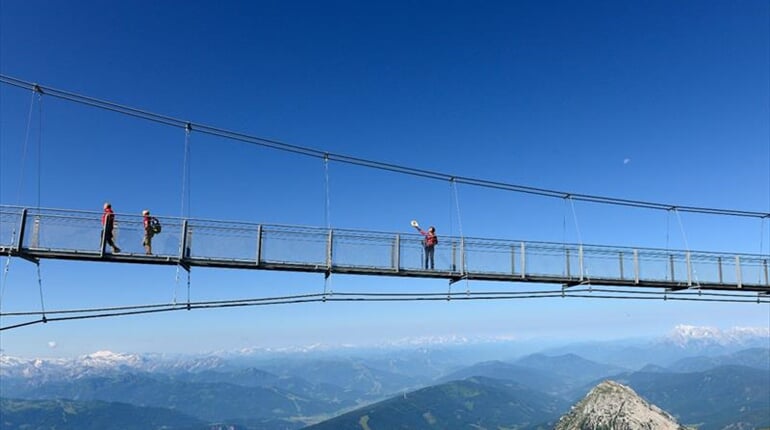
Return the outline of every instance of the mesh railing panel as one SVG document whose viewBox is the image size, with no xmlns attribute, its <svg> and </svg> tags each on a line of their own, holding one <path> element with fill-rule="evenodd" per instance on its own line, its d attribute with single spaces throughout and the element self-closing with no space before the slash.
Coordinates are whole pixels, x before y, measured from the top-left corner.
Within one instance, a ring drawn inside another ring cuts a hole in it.
<svg viewBox="0 0 770 430">
<path fill-rule="evenodd" d="M 665 281 L 670 277 L 669 260 L 667 255 L 659 253 L 645 253 L 640 251 L 638 255 L 638 271 L 640 280 Z"/>
<path fill-rule="evenodd" d="M 456 262 L 456 271 L 463 271 L 462 263 L 463 261 L 462 250 L 464 246 L 465 252 L 465 269 L 470 273 L 485 273 L 505 275 L 514 275 L 514 270 L 519 262 L 512 262 L 512 258 L 516 258 L 516 250 L 518 245 L 510 243 L 503 242 L 471 240 L 461 242 L 459 241 L 451 241 L 451 252 Z"/>
<path fill-rule="evenodd" d="M 407 237 L 403 237 L 400 242 L 400 263 L 402 269 L 411 270 L 422 270 L 424 267 L 424 248 L 422 244 L 422 240 L 418 238 Z M 436 249 L 437 255 L 433 255 L 437 270 L 441 270 L 441 248 L 443 245 L 439 244 Z"/>
<path fill-rule="evenodd" d="M 24 248 L 61 251 L 74 250 L 82 252 L 88 252 L 99 253 L 101 238 L 101 224 L 99 216 L 95 218 L 80 214 L 68 214 L 64 213 L 54 214 L 46 214 L 29 212 L 27 216 L 23 244 Z"/>
<path fill-rule="evenodd" d="M 565 255 L 563 247 L 553 244 L 529 243 L 525 243 L 525 266 L 524 271 L 526 275 L 537 276 L 564 276 L 566 266 L 565 259 Z"/>
<path fill-rule="evenodd" d="M 222 260 L 252 262 L 256 264 L 258 245 L 258 226 L 215 226 L 202 224 L 190 223 L 188 227 L 188 241 L 189 257 L 203 259 Z M 178 234 L 181 240 L 181 225 Z"/>
<path fill-rule="evenodd" d="M 11 247 L 16 245 L 15 240 L 18 236 L 18 229 L 20 225 L 22 210 L 21 208 L 4 208 L 0 208 L 0 247 Z"/>
<path fill-rule="evenodd" d="M 746 257 L 741 259 L 740 263 L 741 269 L 741 276 L 743 284 L 762 285 L 768 285 L 767 275 L 767 259 Z"/>
<path fill-rule="evenodd" d="M 396 269 L 396 235 L 363 234 L 359 232 L 335 231 L 333 235 L 333 262 L 334 266 L 349 267 L 391 269 Z"/>
<path fill-rule="evenodd" d="M 620 269 L 619 254 L 612 252 L 590 252 L 593 250 L 584 250 L 583 265 L 583 275 L 584 279 L 589 279 L 593 277 L 605 279 L 621 279 Z M 571 264 L 571 268 L 574 277 L 575 269 L 572 268 L 576 266 Z"/>
<path fill-rule="evenodd" d="M 270 263 L 303 264 L 308 264 L 322 266 L 326 265 L 327 253 L 328 233 L 324 231 L 312 231 L 292 230 L 288 228 L 282 228 L 264 227 L 262 239 L 262 261 Z"/>
</svg>

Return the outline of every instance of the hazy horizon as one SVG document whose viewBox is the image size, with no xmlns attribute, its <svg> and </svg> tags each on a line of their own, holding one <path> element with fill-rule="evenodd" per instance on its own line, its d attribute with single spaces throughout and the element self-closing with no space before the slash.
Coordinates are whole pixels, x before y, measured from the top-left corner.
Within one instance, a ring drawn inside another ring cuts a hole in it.
<svg viewBox="0 0 770 430">
<path fill-rule="evenodd" d="M 743 327 L 733 327 L 722 329 L 715 327 L 700 327 L 682 324 L 660 333 L 643 336 L 587 337 L 579 338 L 495 336 L 433 336 L 396 338 L 367 343 L 332 343 L 261 345 L 246 346 L 235 349 L 217 349 L 193 351 L 142 351 L 122 349 L 97 349 L 76 354 L 58 354 L 57 345 L 52 342 L 49 346 L 48 355 L 27 356 L 11 354 L 0 348 L 0 356 L 5 356 L 23 359 L 71 359 L 94 355 L 106 352 L 122 355 L 192 356 L 229 355 L 250 354 L 254 353 L 277 354 L 326 353 L 427 348 L 463 348 L 484 347 L 492 345 L 504 345 L 520 347 L 521 354 L 557 347 L 597 343 L 621 343 L 644 342 L 670 339 L 675 336 L 694 334 L 689 340 L 702 340 L 706 338 L 749 333 L 767 337 L 770 343 L 770 326 Z"/>
</svg>

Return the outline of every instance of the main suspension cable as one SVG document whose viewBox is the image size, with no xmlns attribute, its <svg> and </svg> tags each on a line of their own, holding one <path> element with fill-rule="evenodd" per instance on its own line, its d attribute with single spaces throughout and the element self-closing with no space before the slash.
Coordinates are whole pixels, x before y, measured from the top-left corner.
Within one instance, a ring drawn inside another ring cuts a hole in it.
<svg viewBox="0 0 770 430">
<path fill-rule="evenodd" d="M 46 94 L 57 98 L 151 121 L 170 126 L 184 128 L 192 125 L 198 132 L 229 139 L 302 155 L 319 158 L 328 157 L 329 160 L 403 174 L 445 181 L 452 179 L 456 182 L 468 185 L 555 198 L 570 198 L 579 201 L 660 210 L 670 210 L 675 208 L 682 212 L 757 218 L 770 217 L 770 213 L 765 212 L 682 205 L 676 205 L 645 201 L 568 192 L 501 182 L 470 177 L 465 177 L 400 165 L 327 152 L 307 147 L 300 146 L 202 124 L 192 123 L 175 118 L 103 100 L 38 85 L 37 87 L 45 90 Z M 33 88 L 37 85 L 26 81 L 0 74 L 0 82 L 22 88 Z"/>
</svg>

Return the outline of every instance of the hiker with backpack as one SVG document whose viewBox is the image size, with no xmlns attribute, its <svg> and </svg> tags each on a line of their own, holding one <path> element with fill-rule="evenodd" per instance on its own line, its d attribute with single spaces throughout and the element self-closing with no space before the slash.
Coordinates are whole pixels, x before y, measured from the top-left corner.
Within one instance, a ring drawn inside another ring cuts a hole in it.
<svg viewBox="0 0 770 430">
<path fill-rule="evenodd" d="M 161 231 L 160 223 L 157 218 L 150 216 L 149 210 L 143 210 L 142 214 L 143 216 L 143 225 L 144 229 L 143 244 L 146 254 L 147 255 L 152 255 L 152 240 L 153 236 Z"/>
</svg>

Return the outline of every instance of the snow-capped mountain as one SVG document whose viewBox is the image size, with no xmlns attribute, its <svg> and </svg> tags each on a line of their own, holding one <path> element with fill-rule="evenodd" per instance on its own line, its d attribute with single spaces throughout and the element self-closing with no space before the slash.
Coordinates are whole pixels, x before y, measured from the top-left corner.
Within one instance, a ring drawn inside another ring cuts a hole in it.
<svg viewBox="0 0 770 430">
<path fill-rule="evenodd" d="M 116 353 L 109 351 L 98 351 L 84 356 L 82 356 L 78 361 L 81 366 L 97 369 L 104 369 L 124 367 L 133 368 L 139 368 L 148 361 L 141 356 L 134 354 L 128 354 Z"/>
<path fill-rule="evenodd" d="M 26 360 L 18 358 L 4 356 L 0 357 L 0 376 L 7 377 L 11 376 L 33 378 L 47 380 L 62 378 L 76 378 L 88 375 L 96 375 L 114 371 L 134 369 L 139 369 L 148 362 L 136 354 L 121 354 L 108 351 L 97 351 L 97 352 L 72 359 L 38 359 Z"/>
<path fill-rule="evenodd" d="M 0 356 L 0 377 L 21 377 L 47 381 L 59 379 L 74 379 L 89 376 L 100 376 L 124 372 L 163 372 L 167 373 L 188 372 L 194 372 L 221 368 L 226 366 L 226 361 L 219 357 L 210 356 L 194 357 L 182 357 L 170 358 L 162 355 L 152 354 L 144 355 L 119 353 L 108 351 L 99 351 L 71 359 L 33 359 L 27 360 L 19 358 L 6 356 Z"/>
<path fill-rule="evenodd" d="M 660 342 L 662 343 L 683 348 L 700 350 L 718 347 L 732 347 L 736 348 L 759 347 L 767 347 L 770 343 L 770 327 L 765 328 L 761 327 L 737 327 L 726 330 L 722 330 L 712 327 L 700 327 L 688 325 L 678 325 Z"/>
<path fill-rule="evenodd" d="M 223 357 L 244 356 L 257 356 L 275 354 L 309 354 L 319 352 L 334 352 L 342 350 L 383 350 L 399 348 L 455 346 L 511 342 L 518 340 L 511 336 L 479 336 L 471 337 L 456 335 L 434 336 L 406 337 L 375 344 L 356 345 L 346 344 L 339 345 L 318 343 L 309 345 L 284 347 L 263 348 L 259 347 L 243 348 L 236 351 L 219 351 L 212 354 Z"/>
</svg>

